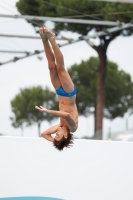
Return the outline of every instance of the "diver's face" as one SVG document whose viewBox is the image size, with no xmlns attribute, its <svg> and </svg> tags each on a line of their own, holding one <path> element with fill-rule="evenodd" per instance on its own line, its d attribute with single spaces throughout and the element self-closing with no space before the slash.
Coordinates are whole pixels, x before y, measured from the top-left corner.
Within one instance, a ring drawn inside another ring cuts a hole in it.
<svg viewBox="0 0 133 200">
<path fill-rule="evenodd" d="M 56 141 L 60 141 L 63 137 L 64 135 L 64 138 L 68 139 L 67 138 L 67 132 L 64 127 L 59 127 L 57 130 L 55 138 Z"/>
</svg>

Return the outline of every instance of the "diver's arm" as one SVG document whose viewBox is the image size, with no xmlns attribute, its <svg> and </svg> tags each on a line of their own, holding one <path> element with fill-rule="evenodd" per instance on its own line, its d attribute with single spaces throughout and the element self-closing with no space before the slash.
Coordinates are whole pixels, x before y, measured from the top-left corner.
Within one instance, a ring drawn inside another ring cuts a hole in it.
<svg viewBox="0 0 133 200">
<path fill-rule="evenodd" d="M 35 108 L 42 112 L 44 112 L 55 115 L 56 116 L 60 117 L 65 119 L 69 117 L 67 116 L 71 115 L 67 112 L 59 111 L 54 110 L 50 110 L 44 107 L 40 106 L 41 107 L 35 106 Z"/>
<path fill-rule="evenodd" d="M 54 137 L 50 136 L 55 133 L 56 133 L 58 128 L 59 128 L 60 124 L 58 124 L 53 126 L 52 126 L 44 131 L 41 135 L 43 137 L 49 141 L 53 142 L 54 141 Z"/>
</svg>

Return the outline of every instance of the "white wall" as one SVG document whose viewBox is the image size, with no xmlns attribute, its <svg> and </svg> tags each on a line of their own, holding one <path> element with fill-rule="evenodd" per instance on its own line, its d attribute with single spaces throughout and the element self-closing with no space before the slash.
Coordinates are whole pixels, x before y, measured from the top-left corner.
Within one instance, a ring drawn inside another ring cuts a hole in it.
<svg viewBox="0 0 133 200">
<path fill-rule="evenodd" d="M 124 142 L 91 141 L 85 140 L 75 140 L 74 148 L 66 149 L 62 152 L 57 151 L 52 145 L 51 143 L 42 138 L 31 138 L 9 137 L 0 137 L 0 199 L 6 197 L 24 197 L 28 196 L 49 197 L 53 197 L 68 200 L 133 200 L 133 194 L 132 190 L 133 182 L 133 159 L 132 155 L 133 149 L 133 144 Z"/>
</svg>

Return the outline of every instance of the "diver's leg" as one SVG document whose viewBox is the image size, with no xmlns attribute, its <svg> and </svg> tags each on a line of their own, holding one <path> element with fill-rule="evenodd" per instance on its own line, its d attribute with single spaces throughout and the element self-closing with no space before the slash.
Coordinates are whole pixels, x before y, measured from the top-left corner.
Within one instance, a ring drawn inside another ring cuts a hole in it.
<svg viewBox="0 0 133 200">
<path fill-rule="evenodd" d="M 64 60 L 62 52 L 61 52 L 59 47 L 56 42 L 55 37 L 55 35 L 46 28 L 44 27 L 43 29 L 44 33 L 49 40 L 52 46 L 54 52 L 56 63 L 56 67 L 59 78 L 62 86 L 66 92 L 72 92 L 74 89 L 74 85 L 68 73 L 65 68 L 64 64 Z"/>
<path fill-rule="evenodd" d="M 58 74 L 56 68 L 55 57 L 50 45 L 48 40 L 44 34 L 43 32 L 43 28 L 40 28 L 39 31 L 43 44 L 45 53 L 48 63 L 48 69 L 49 67 L 51 81 L 55 90 L 59 88 L 61 85 L 60 78 L 59 80 Z"/>
</svg>

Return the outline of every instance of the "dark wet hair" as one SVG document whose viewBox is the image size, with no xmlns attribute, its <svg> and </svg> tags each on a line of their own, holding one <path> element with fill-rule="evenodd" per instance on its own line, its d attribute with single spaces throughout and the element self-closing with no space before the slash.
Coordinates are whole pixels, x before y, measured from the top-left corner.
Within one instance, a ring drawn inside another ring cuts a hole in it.
<svg viewBox="0 0 133 200">
<path fill-rule="evenodd" d="M 54 147 L 60 151 L 63 150 L 64 147 L 70 148 L 72 146 L 73 142 L 73 133 L 72 135 L 68 129 L 67 131 L 68 135 L 67 140 L 63 135 L 63 138 L 59 141 L 54 140 L 53 143 Z"/>
</svg>

